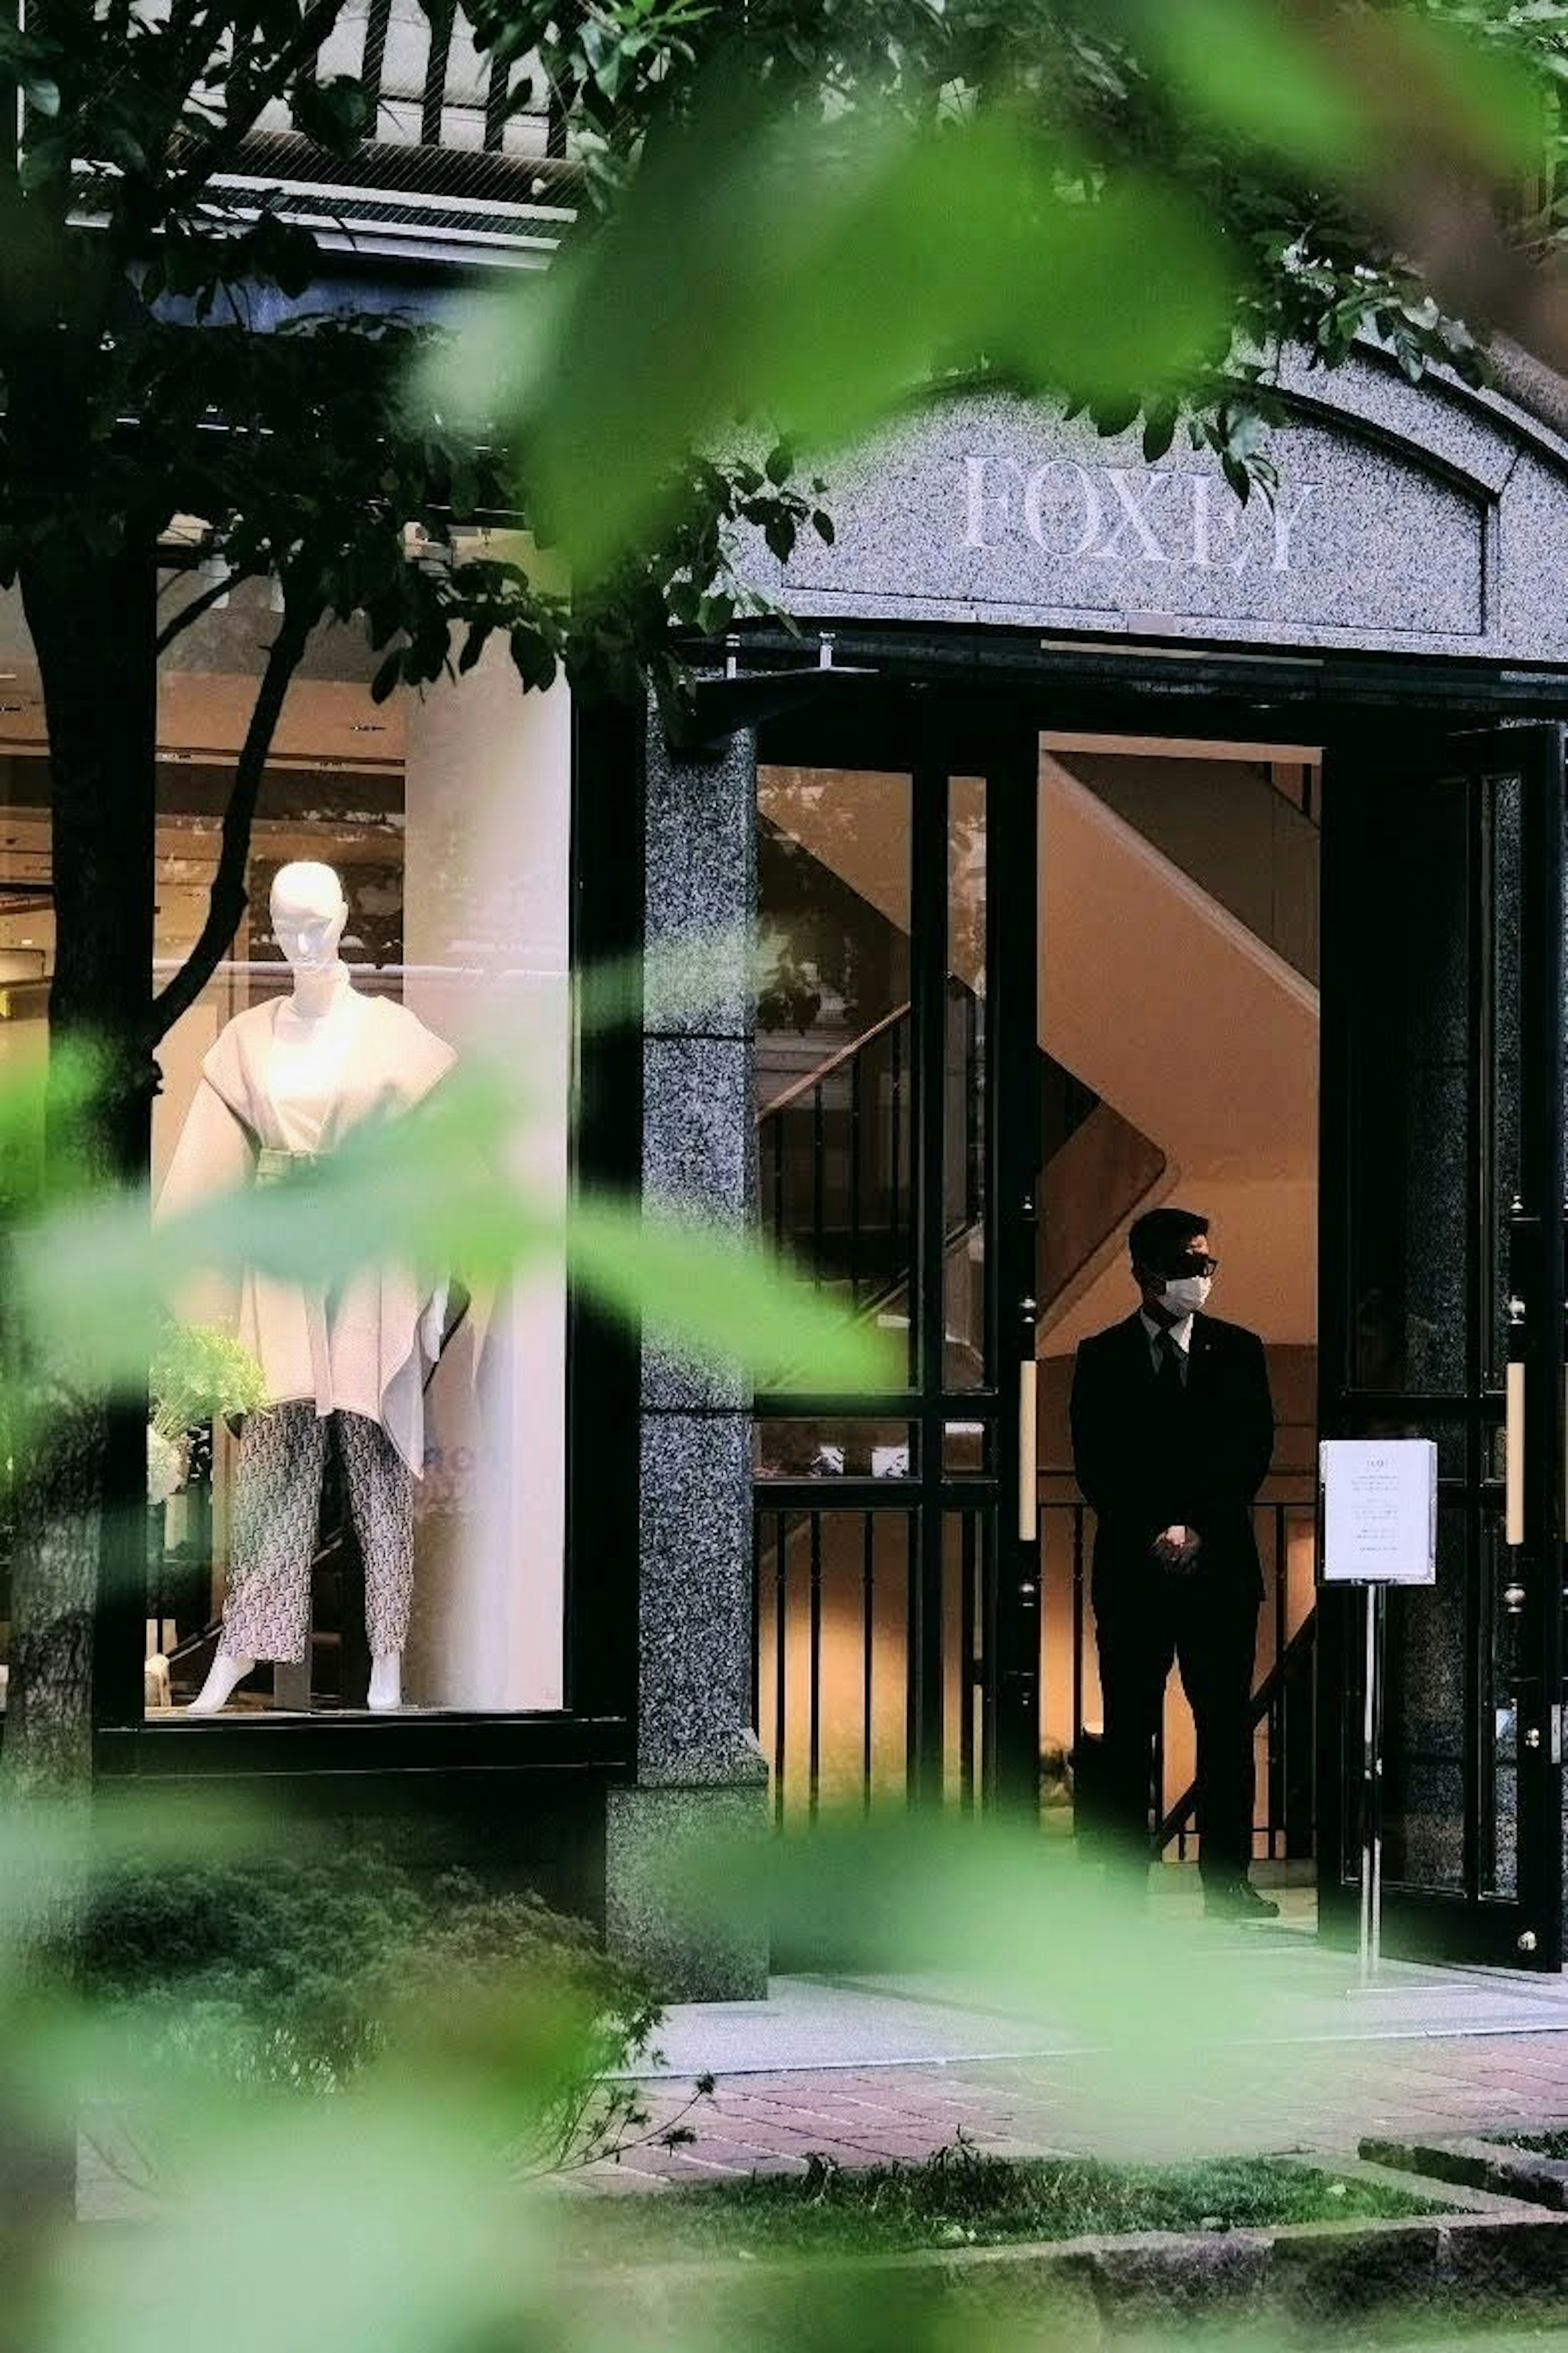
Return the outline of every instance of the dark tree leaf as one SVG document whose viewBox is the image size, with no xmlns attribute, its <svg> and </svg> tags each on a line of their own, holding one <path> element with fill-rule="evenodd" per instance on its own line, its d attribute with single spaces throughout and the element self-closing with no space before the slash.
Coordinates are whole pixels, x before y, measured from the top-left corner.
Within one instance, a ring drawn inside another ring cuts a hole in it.
<svg viewBox="0 0 1568 2353">
<path fill-rule="evenodd" d="M 323 82 L 306 78 L 296 83 L 289 98 L 295 128 L 330 153 L 350 155 L 371 129 L 374 110 L 363 86 L 357 78 L 342 74 Z"/>
</svg>

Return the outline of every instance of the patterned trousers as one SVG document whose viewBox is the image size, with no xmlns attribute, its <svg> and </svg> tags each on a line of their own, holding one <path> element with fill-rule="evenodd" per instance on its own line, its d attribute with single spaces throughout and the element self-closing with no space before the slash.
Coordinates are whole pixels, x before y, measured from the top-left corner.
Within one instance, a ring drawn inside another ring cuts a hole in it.
<svg viewBox="0 0 1568 2353">
<path fill-rule="evenodd" d="M 235 1490 L 230 1565 L 225 1609 L 223 1647 L 231 1656 L 299 1664 L 307 1657 L 310 1630 L 311 1568 L 316 1551 L 329 1429 L 335 1435 L 343 1461 L 350 1510 L 364 1567 L 366 1627 L 374 1656 L 403 1651 L 406 1641 L 413 1578 L 413 1475 L 377 1422 L 348 1411 L 320 1417 L 313 1403 L 290 1401 L 248 1415 L 242 1430 Z"/>
</svg>

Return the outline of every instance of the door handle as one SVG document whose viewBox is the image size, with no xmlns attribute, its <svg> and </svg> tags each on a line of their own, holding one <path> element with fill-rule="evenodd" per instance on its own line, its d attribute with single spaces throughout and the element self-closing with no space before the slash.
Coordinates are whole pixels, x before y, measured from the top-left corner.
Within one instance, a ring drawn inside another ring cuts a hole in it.
<svg viewBox="0 0 1568 2353">
<path fill-rule="evenodd" d="M 1030 1545 L 1037 1543 L 1038 1531 L 1038 1465 L 1037 1444 L 1038 1371 L 1035 1337 L 1037 1306 L 1034 1297 L 1027 1297 L 1021 1303 L 1022 1348 L 1019 1363 L 1017 1471 L 1017 1535 L 1020 1542 Z"/>
<path fill-rule="evenodd" d="M 1037 1469 L 1037 1419 L 1038 1363 L 1033 1356 L 1019 1361 L 1018 1500 L 1018 1537 L 1023 1542 L 1032 1544 L 1037 1540 L 1038 1526 Z"/>
<path fill-rule="evenodd" d="M 1510 1547 L 1521 1548 L 1525 1541 L 1524 1477 L 1525 1459 L 1524 1434 L 1525 1370 L 1522 1361 L 1510 1361 L 1506 1367 L 1505 1410 L 1505 1543 Z"/>
<path fill-rule="evenodd" d="M 1509 1356 L 1505 1369 L 1504 1460 L 1504 1542 L 1513 1549 L 1525 1544 L 1525 1364 L 1523 1358 L 1525 1303 L 1516 1293 L 1509 1301 Z"/>
</svg>

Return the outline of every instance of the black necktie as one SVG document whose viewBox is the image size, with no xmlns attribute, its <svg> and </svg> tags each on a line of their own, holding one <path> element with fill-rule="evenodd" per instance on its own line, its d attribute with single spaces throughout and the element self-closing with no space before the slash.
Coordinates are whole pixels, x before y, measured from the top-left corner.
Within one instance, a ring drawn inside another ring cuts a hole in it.
<svg viewBox="0 0 1568 2353">
<path fill-rule="evenodd" d="M 1172 1398 L 1180 1398 L 1184 1391 L 1180 1349 L 1171 1331 L 1163 1330 L 1159 1338 L 1159 1359 L 1157 1380 L 1162 1392 Z"/>
</svg>

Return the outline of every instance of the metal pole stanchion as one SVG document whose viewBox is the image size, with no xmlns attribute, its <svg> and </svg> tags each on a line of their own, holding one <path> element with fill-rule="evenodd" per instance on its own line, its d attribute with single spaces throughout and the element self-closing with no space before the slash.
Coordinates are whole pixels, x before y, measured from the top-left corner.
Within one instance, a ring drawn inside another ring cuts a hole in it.
<svg viewBox="0 0 1568 2353">
<path fill-rule="evenodd" d="M 1381 1588 L 1370 1582 L 1364 1586 L 1364 1636 L 1362 1803 L 1362 1848 L 1359 1953 L 1360 1980 L 1363 1989 L 1369 1987 L 1376 1971 L 1379 1952 L 1381 1894 L 1380 1749 L 1381 1715 L 1379 1678 Z"/>
<path fill-rule="evenodd" d="M 1372 1896 L 1372 1789 L 1373 1761 L 1374 1709 L 1373 1679 L 1374 1638 L 1373 1610 L 1373 1589 L 1370 1585 L 1363 1588 L 1364 1641 L 1363 1646 L 1363 1741 L 1361 1788 L 1361 1853 L 1358 1952 L 1360 1977 L 1363 1988 L 1370 1979 Z"/>
</svg>

